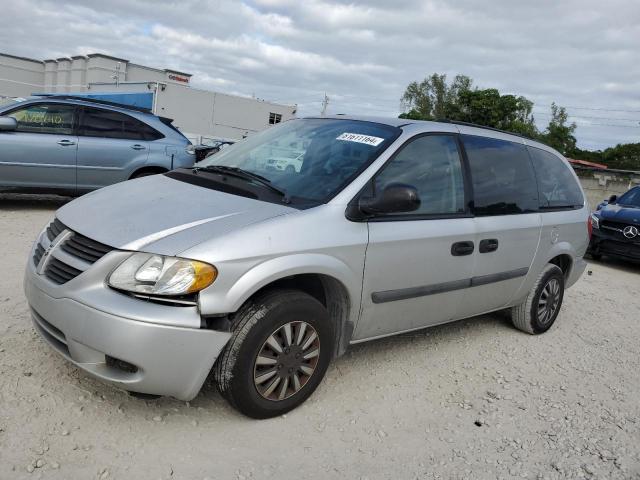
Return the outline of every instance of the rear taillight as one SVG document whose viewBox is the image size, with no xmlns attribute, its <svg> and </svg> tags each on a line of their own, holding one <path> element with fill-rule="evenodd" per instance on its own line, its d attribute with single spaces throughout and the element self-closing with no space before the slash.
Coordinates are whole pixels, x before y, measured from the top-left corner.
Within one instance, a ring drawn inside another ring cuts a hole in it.
<svg viewBox="0 0 640 480">
<path fill-rule="evenodd" d="M 593 221 L 591 215 L 589 215 L 587 223 L 588 234 L 589 238 L 591 238 L 593 229 Z"/>
</svg>

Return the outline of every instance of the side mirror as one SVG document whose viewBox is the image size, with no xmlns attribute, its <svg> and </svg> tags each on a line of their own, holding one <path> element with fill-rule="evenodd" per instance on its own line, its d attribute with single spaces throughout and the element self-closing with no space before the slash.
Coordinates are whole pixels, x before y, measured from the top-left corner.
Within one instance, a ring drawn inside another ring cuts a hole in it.
<svg viewBox="0 0 640 480">
<path fill-rule="evenodd" d="M 14 131 L 16 130 L 18 125 L 16 119 L 12 117 L 0 117 L 0 131 Z"/>
<path fill-rule="evenodd" d="M 420 206 L 421 202 L 416 188 L 410 185 L 395 183 L 387 186 L 381 193 L 374 197 L 370 198 L 360 198 L 358 204 L 359 211 L 366 215 L 384 214 L 409 212 L 417 210 Z"/>
<path fill-rule="evenodd" d="M 611 195 L 608 200 L 608 204 L 615 204 L 617 200 L 617 195 Z"/>
</svg>

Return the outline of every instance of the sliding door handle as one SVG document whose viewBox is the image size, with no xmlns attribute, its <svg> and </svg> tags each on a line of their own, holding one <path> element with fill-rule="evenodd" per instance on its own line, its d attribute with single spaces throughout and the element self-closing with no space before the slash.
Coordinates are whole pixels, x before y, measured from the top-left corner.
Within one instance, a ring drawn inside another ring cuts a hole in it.
<svg viewBox="0 0 640 480">
<path fill-rule="evenodd" d="M 471 241 L 462 241 L 454 243 L 451 247 L 451 255 L 456 256 L 463 256 L 472 254 L 474 250 L 474 243 Z"/>
<path fill-rule="evenodd" d="M 499 243 L 497 239 L 484 239 L 480 241 L 479 246 L 479 252 L 482 253 L 494 252 L 498 249 Z"/>
</svg>

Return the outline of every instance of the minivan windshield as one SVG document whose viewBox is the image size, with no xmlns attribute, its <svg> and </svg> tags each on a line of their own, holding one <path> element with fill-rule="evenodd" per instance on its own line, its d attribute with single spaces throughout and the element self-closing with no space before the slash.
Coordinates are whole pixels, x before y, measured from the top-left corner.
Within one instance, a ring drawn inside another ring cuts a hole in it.
<svg viewBox="0 0 640 480">
<path fill-rule="evenodd" d="M 397 138 L 401 132 L 399 128 L 377 123 L 344 119 L 318 119 L 291 120 L 253 135 L 196 164 L 195 170 L 221 171 L 218 167 L 224 167 L 258 176 L 273 190 L 283 192 L 287 202 L 294 205 L 298 203 L 315 204 L 325 203 L 349 183 Z M 250 182 L 250 175 L 245 176 Z"/>
</svg>

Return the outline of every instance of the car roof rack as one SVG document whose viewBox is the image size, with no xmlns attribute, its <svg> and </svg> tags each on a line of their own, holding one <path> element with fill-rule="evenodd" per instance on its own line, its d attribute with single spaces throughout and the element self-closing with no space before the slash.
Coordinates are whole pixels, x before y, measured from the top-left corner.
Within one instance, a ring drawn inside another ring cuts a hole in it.
<svg viewBox="0 0 640 480">
<path fill-rule="evenodd" d="M 525 135 L 496 128 L 470 122 L 446 119 L 438 119 L 437 122 L 447 123 L 464 126 L 474 127 L 502 133 L 512 135 L 523 138 L 531 140 L 536 140 L 532 138 Z"/>
<path fill-rule="evenodd" d="M 132 106 L 116 102 L 114 102 L 76 95 L 69 95 L 47 94 L 38 94 L 37 97 L 47 97 L 52 99 L 71 100 L 76 100 L 95 104 L 109 106 L 129 110 L 137 111 L 143 113 L 153 113 L 151 109 L 143 107 L 136 106 Z"/>
</svg>

